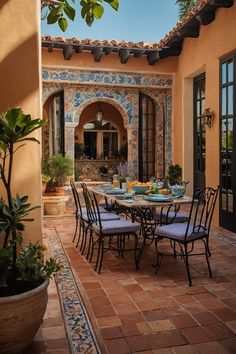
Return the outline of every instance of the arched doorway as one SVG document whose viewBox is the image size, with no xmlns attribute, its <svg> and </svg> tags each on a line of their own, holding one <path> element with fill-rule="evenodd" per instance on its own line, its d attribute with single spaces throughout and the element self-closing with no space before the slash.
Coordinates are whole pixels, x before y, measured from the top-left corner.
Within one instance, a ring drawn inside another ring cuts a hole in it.
<svg viewBox="0 0 236 354">
<path fill-rule="evenodd" d="M 106 159 L 104 160 L 120 158 L 127 159 L 127 131 L 124 126 L 123 119 L 120 113 L 113 105 L 106 102 L 99 102 L 99 101 L 91 104 L 86 107 L 81 114 L 79 124 L 75 129 L 75 144 L 84 144 L 84 155 L 86 155 L 87 159 Z"/>
<path fill-rule="evenodd" d="M 83 170 L 83 165 L 85 165 L 87 170 L 88 175 L 94 174 L 94 172 L 105 166 L 109 170 L 115 173 L 117 167 L 121 161 L 127 160 L 127 131 L 124 126 L 123 117 L 116 107 L 109 103 L 102 101 L 96 101 L 85 107 L 80 116 L 79 120 L 79 124 L 75 129 L 75 160 L 79 161 L 79 165 Z M 94 176 L 90 178 L 96 178 Z"/>
<path fill-rule="evenodd" d="M 64 155 L 65 151 L 64 140 L 64 91 L 59 91 L 49 96 L 45 102 L 43 108 L 43 118 L 47 120 L 47 124 L 43 127 L 42 132 L 42 153 L 44 157 L 54 155 L 59 153 Z"/>
</svg>

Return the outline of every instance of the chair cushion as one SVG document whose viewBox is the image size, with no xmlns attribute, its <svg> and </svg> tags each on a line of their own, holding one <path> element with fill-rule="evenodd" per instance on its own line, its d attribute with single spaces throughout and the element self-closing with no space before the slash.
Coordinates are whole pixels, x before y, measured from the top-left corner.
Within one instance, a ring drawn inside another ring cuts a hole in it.
<svg viewBox="0 0 236 354">
<path fill-rule="evenodd" d="M 101 221 L 107 221 L 120 220 L 120 217 L 118 215 L 111 213 L 107 213 L 109 212 L 100 214 L 100 217 Z M 85 221 L 88 221 L 88 218 L 87 213 L 84 213 L 83 216 L 82 216 Z"/>
<path fill-rule="evenodd" d="M 189 221 L 188 220 L 188 216 L 182 213 L 178 212 L 176 213 L 172 211 L 169 211 L 169 214 L 167 211 L 163 211 L 161 215 L 161 213 L 154 213 L 154 219 L 160 221 L 165 221 L 166 219 L 166 217 L 168 222 L 169 222 L 173 220 L 174 223 L 185 222 Z M 167 214 L 168 214 L 168 218 L 167 219 Z"/>
<path fill-rule="evenodd" d="M 93 226 L 94 230 L 98 232 L 100 232 L 102 231 L 103 234 L 107 234 L 111 235 L 112 234 L 125 233 L 138 232 L 140 228 L 140 225 L 136 223 L 133 223 L 129 221 L 125 220 L 121 220 L 117 221 L 102 221 L 102 230 L 101 231 L 99 226 L 99 225 L 94 223 Z"/>
<path fill-rule="evenodd" d="M 172 224 L 161 226 L 156 227 L 155 231 L 155 235 L 158 236 L 165 237 L 176 240 L 183 241 L 184 241 L 187 227 L 187 223 L 172 223 Z M 193 233 L 193 225 L 190 224 L 189 227 L 187 236 L 187 240 L 189 241 L 193 241 L 204 236 L 206 233 L 203 227 L 201 225 L 200 230 L 198 233 Z"/>
</svg>

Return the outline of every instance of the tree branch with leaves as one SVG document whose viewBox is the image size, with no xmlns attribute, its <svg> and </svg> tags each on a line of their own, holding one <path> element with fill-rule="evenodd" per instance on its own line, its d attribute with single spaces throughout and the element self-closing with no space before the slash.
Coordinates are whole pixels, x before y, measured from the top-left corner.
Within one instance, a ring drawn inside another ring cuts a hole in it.
<svg viewBox="0 0 236 354">
<path fill-rule="evenodd" d="M 76 14 L 76 6 L 79 2 L 79 0 L 41 0 L 42 18 L 47 19 L 47 23 L 50 24 L 58 23 L 59 26 L 64 33 L 68 26 L 68 20 L 74 21 Z M 95 19 L 98 20 L 103 16 L 104 10 L 104 2 L 110 6 L 115 10 L 118 11 L 119 5 L 119 0 L 80 0 L 81 13 L 81 17 L 84 19 L 88 26 L 92 25 Z"/>
</svg>

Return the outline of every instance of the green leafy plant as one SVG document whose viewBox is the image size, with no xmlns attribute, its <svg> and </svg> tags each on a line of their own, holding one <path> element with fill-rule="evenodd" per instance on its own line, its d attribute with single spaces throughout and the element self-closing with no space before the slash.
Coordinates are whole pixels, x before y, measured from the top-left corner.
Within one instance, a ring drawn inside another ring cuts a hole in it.
<svg viewBox="0 0 236 354">
<path fill-rule="evenodd" d="M 50 24 L 58 23 L 58 24 L 62 31 L 66 31 L 68 24 L 68 20 L 74 21 L 76 14 L 76 4 L 80 1 L 76 0 L 41 0 L 42 19 L 47 19 L 47 23 Z M 101 18 L 104 12 L 104 8 L 103 3 L 109 4 L 113 9 L 117 11 L 119 7 L 119 0 L 80 0 L 81 12 L 81 17 L 84 19 L 88 26 L 92 25 L 95 19 L 98 20 Z"/>
<path fill-rule="evenodd" d="M 84 156 L 86 148 L 86 146 L 84 144 L 80 143 L 75 143 L 75 159 L 78 159 Z"/>
<path fill-rule="evenodd" d="M 179 7 L 179 18 L 181 19 L 190 12 L 190 10 L 200 1 L 198 0 L 176 0 L 176 3 Z"/>
<path fill-rule="evenodd" d="M 49 183 L 57 187 L 63 187 L 65 184 L 67 180 L 73 173 L 73 162 L 71 158 L 67 156 L 64 156 L 60 154 L 56 154 L 48 158 L 46 163 L 47 167 L 44 164 L 44 174 L 45 174 L 50 178 Z"/>
<path fill-rule="evenodd" d="M 180 181 L 182 177 L 182 167 L 181 169 L 180 165 L 176 164 L 174 165 L 170 165 L 168 169 L 168 179 L 170 184 L 172 184 Z"/>
<path fill-rule="evenodd" d="M 23 238 L 23 232 L 25 229 L 25 222 L 33 221 L 33 219 L 28 217 L 30 212 L 38 206 L 32 207 L 28 200 L 28 196 L 21 196 L 17 194 L 13 197 L 12 190 L 12 178 L 13 158 L 16 151 L 24 146 L 27 141 L 30 141 L 39 143 L 37 139 L 29 136 L 33 131 L 40 128 L 45 124 L 44 120 L 34 119 L 29 115 L 25 115 L 20 108 L 13 108 L 0 115 L 0 181 L 2 184 L 7 198 L 6 202 L 2 197 L 0 200 L 0 236 L 4 239 L 0 241 L 3 246 L 0 250 L 0 295 L 9 295 L 24 291 L 20 285 L 24 280 L 24 273 L 19 265 L 19 260 L 18 255 L 25 252 L 26 248 L 22 248 L 19 254 L 18 249 L 21 245 Z M 56 261 L 50 261 L 51 267 L 48 267 L 47 277 L 60 268 Z M 39 283 L 43 282 L 45 277 L 36 277 Z M 27 288 L 32 288 L 35 286 L 31 281 Z"/>
</svg>

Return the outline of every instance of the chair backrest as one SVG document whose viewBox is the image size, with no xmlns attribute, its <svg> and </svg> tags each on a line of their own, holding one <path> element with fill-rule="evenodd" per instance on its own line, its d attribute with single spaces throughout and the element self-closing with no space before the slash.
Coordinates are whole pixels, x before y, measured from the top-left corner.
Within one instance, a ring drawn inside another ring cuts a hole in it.
<svg viewBox="0 0 236 354">
<path fill-rule="evenodd" d="M 194 225 L 193 226 L 193 233 L 198 233 L 203 231 L 207 234 L 209 234 L 213 215 L 216 203 L 217 195 L 218 197 L 219 186 L 215 189 L 211 187 L 207 187 L 201 191 L 197 190 L 194 193 L 192 201 L 191 206 L 188 223 L 185 237 L 187 237 L 190 224 Z"/>
<path fill-rule="evenodd" d="M 73 181 L 71 179 L 70 182 L 71 187 L 74 200 L 76 210 L 76 213 L 80 214 L 78 215 L 81 216 L 82 216 L 82 210 L 81 203 L 79 197 L 78 192 Z"/>
<path fill-rule="evenodd" d="M 81 185 L 83 192 L 86 208 L 88 220 L 91 224 L 94 223 L 98 223 L 100 218 L 100 214 L 97 201 L 94 193 L 90 193 L 90 192 L 88 189 L 86 184 L 85 183 L 81 183 Z"/>
</svg>

